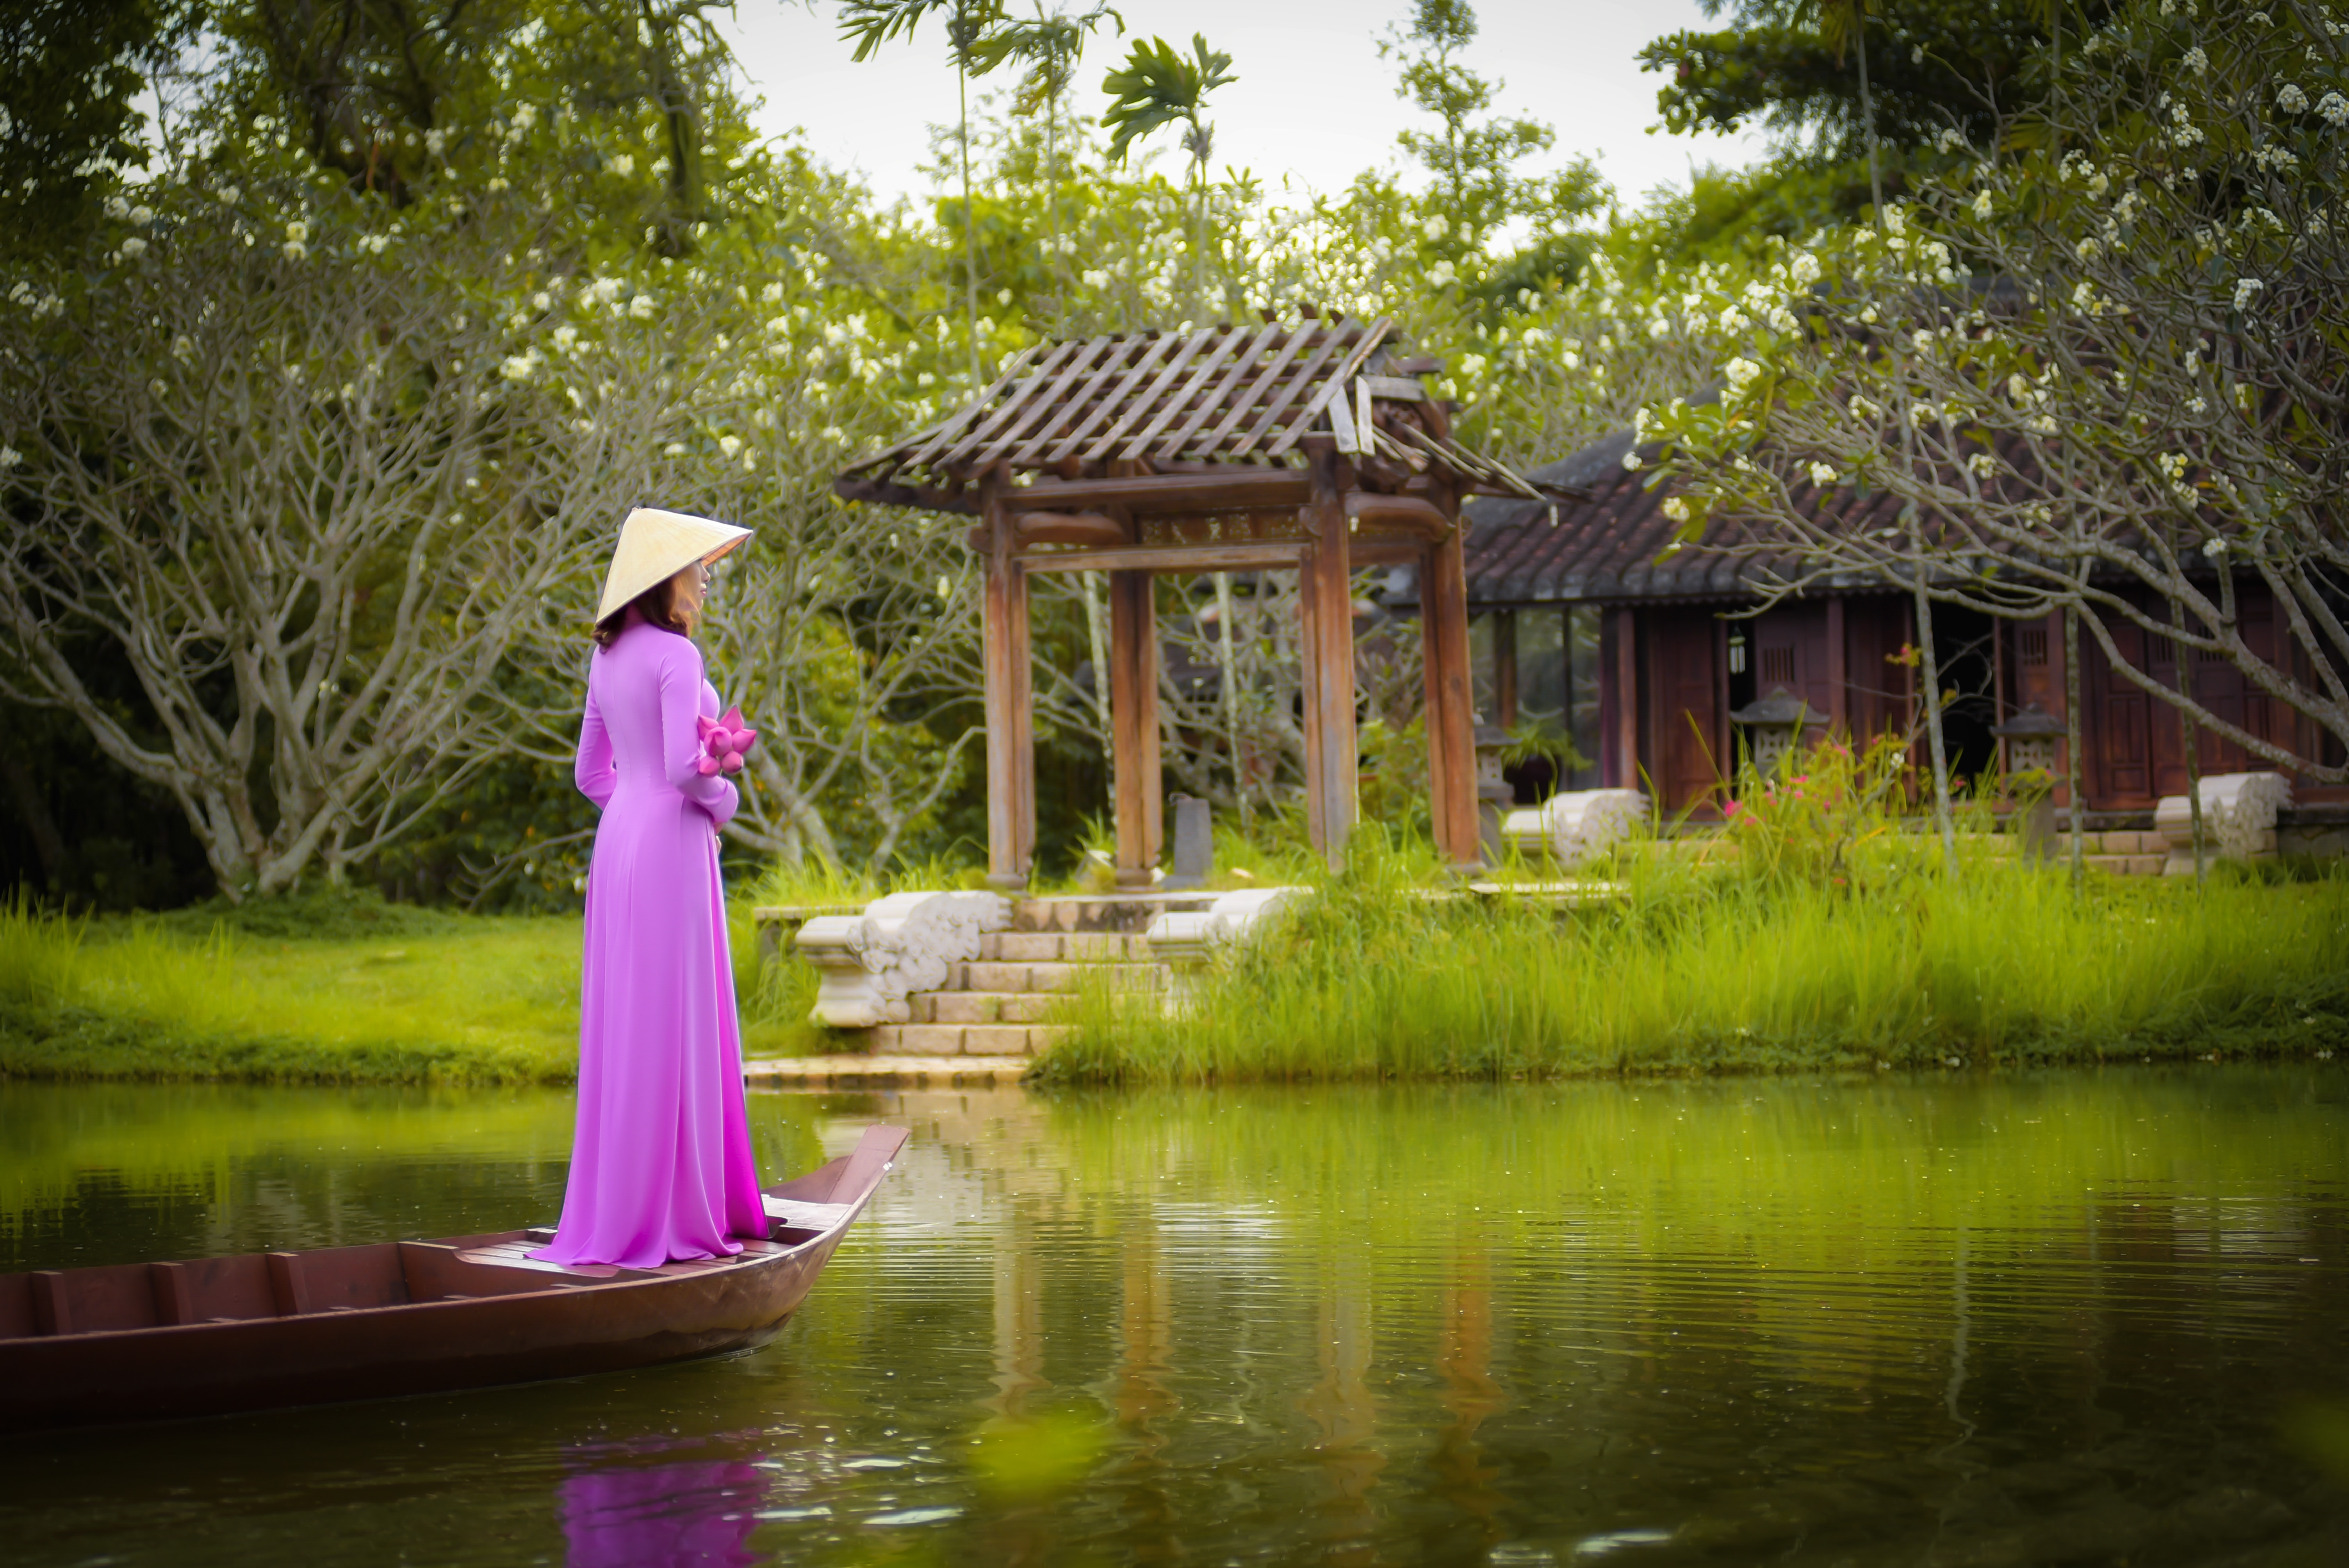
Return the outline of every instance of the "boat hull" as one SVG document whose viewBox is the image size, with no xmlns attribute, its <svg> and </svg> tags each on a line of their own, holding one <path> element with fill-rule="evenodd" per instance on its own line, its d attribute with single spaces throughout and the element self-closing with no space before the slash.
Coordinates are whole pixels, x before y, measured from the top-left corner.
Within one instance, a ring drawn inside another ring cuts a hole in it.
<svg viewBox="0 0 2349 1568">
<path fill-rule="evenodd" d="M 20 1430 L 175 1418 L 449 1391 L 629 1369 L 753 1347 L 771 1340 L 802 1304 L 906 1135 L 900 1128 L 872 1128 L 856 1154 L 769 1194 L 776 1239 L 748 1244 L 743 1257 L 649 1270 L 565 1270 L 523 1259 L 543 1233 L 517 1233 L 264 1256 L 270 1315 L 110 1327 L 97 1324 L 144 1313 L 197 1318 L 213 1307 L 252 1311 L 255 1258 L 7 1276 L 0 1287 L 22 1286 L 24 1302 L 0 1331 L 0 1430 Z"/>
</svg>

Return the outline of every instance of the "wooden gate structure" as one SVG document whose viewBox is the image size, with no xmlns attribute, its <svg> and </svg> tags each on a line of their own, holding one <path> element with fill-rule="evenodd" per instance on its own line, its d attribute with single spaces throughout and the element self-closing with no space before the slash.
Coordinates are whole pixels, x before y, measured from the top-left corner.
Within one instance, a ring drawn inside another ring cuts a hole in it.
<svg viewBox="0 0 2349 1568">
<path fill-rule="evenodd" d="M 1024 888 L 1033 862 L 1035 823 L 1028 576 L 1037 572 L 1102 571 L 1108 574 L 1116 869 L 1121 887 L 1147 888 L 1163 838 L 1154 579 L 1156 574 L 1292 569 L 1299 573 L 1307 809 L 1313 846 L 1337 866 L 1356 818 L 1356 696 L 1350 573 L 1358 566 L 1414 562 L 1421 573 L 1432 814 L 1438 848 L 1456 866 L 1479 861 L 1461 500 L 1472 493 L 1547 499 L 1520 476 L 1453 439 L 1447 409 L 1417 379 L 1437 366 L 1391 353 L 1392 324 L 1307 316 L 1303 320 L 1049 342 L 1022 352 L 977 399 L 942 422 L 846 470 L 833 483 L 843 499 L 976 515 L 968 543 L 984 556 L 984 653 L 990 885 Z"/>
</svg>

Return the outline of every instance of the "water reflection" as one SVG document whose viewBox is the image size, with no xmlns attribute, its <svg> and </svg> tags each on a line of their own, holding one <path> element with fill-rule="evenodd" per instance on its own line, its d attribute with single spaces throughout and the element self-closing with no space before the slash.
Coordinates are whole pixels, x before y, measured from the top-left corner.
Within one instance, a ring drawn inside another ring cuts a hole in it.
<svg viewBox="0 0 2349 1568">
<path fill-rule="evenodd" d="M 1040 1099 L 1010 1092 L 756 1099 L 770 1163 L 804 1167 L 885 1114 L 917 1135 L 877 1205 L 778 1345 L 749 1357 L 540 1387 L 249 1419 L 5 1447 L 0 1527 L 26 1563 L 145 1553 L 187 1562 L 1110 1562 L 2015 1563 L 2349 1562 L 2349 1470 L 2328 1473 L 2319 1452 L 2349 1400 L 2349 1076 L 2283 1068 L 2005 1078 Z M 460 1231 L 550 1213 L 561 1192 L 561 1099 L 394 1103 L 378 1120 L 319 1097 L 73 1089 L 39 1107 L 0 1087 L 0 1232 L 17 1267 L 162 1255 L 230 1234 L 266 1246 Z"/>
<path fill-rule="evenodd" d="M 749 1544 L 764 1499 L 765 1480 L 755 1460 L 719 1460 L 640 1466 L 600 1465 L 566 1477 L 558 1490 L 557 1511 L 565 1542 L 567 1568 L 742 1568 L 763 1559 Z"/>
</svg>

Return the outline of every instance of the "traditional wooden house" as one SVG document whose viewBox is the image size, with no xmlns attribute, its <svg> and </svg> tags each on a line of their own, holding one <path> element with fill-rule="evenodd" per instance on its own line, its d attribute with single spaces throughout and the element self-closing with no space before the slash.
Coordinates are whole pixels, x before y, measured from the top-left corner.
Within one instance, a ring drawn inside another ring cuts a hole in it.
<svg viewBox="0 0 2349 1568">
<path fill-rule="evenodd" d="M 1764 610 L 1755 585 L 1770 558 L 1723 552 L 1752 540 L 1738 522 L 1713 522 L 1695 542 L 1674 546 L 1679 526 L 1661 510 L 1671 491 L 1623 467 L 1635 438 L 1626 429 L 1527 475 L 1537 484 L 1581 498 L 1556 505 L 1500 498 L 1473 504 L 1465 567 L 1483 711 L 1506 726 L 1536 715 L 1561 721 L 1592 766 L 1570 783 L 1652 789 L 1665 810 L 1710 814 L 1740 748 L 1755 739 L 1756 703 L 1781 691 L 1802 703 L 1804 733 L 1868 737 L 1909 727 L 1919 707 L 1911 597 L 1876 578 L 1835 579 Z M 1955 771 L 1971 776 L 1991 769 L 2018 728 L 2062 729 L 2066 690 L 2061 615 L 2019 623 L 1936 606 L 1933 634 L 1944 685 L 1960 692 L 1944 718 Z M 2082 635 L 2082 781 L 2089 826 L 2147 823 L 2158 799 L 2185 792 L 2182 728 L 2175 710 L 2117 676 L 2093 637 Z M 2304 748 L 2320 744 L 2313 725 L 2255 690 L 2232 665 L 2202 657 L 2195 668 L 2197 696 L 2251 733 Z M 2240 574 L 2238 598 L 2255 649 L 2274 637 L 2273 605 L 2263 583 Z M 2266 767 L 2207 728 L 2199 736 L 2200 766 L 2206 775 Z M 2312 819 L 2349 812 L 2349 789 L 2295 783 L 2295 797 Z M 1889 498 L 1857 503 L 1837 494 L 1841 526 L 1880 527 L 1894 521 Z M 2158 677 L 2166 668 L 2164 639 L 2122 649 Z M 1822 497 L 1806 486 L 1796 502 L 1817 507 Z"/>
</svg>

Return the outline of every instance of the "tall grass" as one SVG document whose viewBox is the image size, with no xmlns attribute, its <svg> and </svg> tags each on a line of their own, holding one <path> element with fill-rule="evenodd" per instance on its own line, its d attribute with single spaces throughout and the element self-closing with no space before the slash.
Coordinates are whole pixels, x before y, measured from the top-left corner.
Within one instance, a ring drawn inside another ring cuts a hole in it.
<svg viewBox="0 0 2349 1568">
<path fill-rule="evenodd" d="M 1563 914 L 1531 898 L 1428 897 L 1418 860 L 1368 833 L 1358 839 L 1347 875 L 1322 879 L 1283 923 L 1211 979 L 1180 1016 L 1144 1016 L 1103 995 L 1080 1004 L 1077 1032 L 1038 1063 L 1039 1081 L 1138 1083 L 1512 1077 L 1601 1073 L 2095 1059 L 2349 1045 L 2349 877 L 2270 887 L 2251 878 L 2216 878 L 2202 891 L 2178 880 L 2100 878 L 2075 893 L 2060 868 L 2033 866 L 1978 842 L 1954 879 L 1940 873 L 1939 842 L 1897 832 L 1876 836 L 1837 862 L 1841 877 L 1818 880 L 1700 867 L 1646 845 L 1622 857 L 1618 900 Z"/>
<path fill-rule="evenodd" d="M 321 916 L 325 939 L 257 936 L 221 922 L 198 934 L 182 919 L 84 922 L 43 913 L 21 901 L 0 907 L 0 1074 L 19 1078 L 159 1077 L 358 1082 L 566 1082 L 575 1072 L 579 950 L 577 922 L 554 918 L 432 918 L 394 925 L 414 934 L 350 938 L 335 920 Z"/>
</svg>

